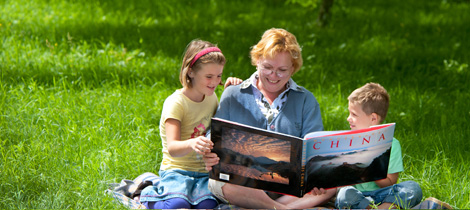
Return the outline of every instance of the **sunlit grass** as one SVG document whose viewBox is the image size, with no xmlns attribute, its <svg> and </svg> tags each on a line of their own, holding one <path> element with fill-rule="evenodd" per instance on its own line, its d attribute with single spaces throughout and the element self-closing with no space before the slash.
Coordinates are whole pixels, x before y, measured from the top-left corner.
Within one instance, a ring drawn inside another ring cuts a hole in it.
<svg viewBox="0 0 470 210">
<path fill-rule="evenodd" d="M 96 205 L 110 205 L 106 203 L 98 203 L 102 197 L 103 190 L 116 179 L 136 176 L 146 171 L 154 171 L 158 169 L 159 155 L 158 123 L 161 107 L 157 102 L 162 100 L 168 91 L 159 87 L 137 86 L 130 89 L 125 86 L 107 85 L 92 90 L 85 87 L 79 90 L 69 89 L 67 84 L 46 89 L 31 82 L 24 85 L 20 85 L 13 89 L 3 88 L 9 97 L 2 112 L 9 114 L 3 117 L 1 137 L 2 141 L 2 189 L 16 194 L 1 201 L 4 207 L 17 208 L 13 204 L 19 205 L 20 208 L 36 208 L 41 205 L 45 208 L 53 208 L 46 204 L 58 193 L 68 199 L 58 201 L 56 208 L 85 208 Z M 37 198 L 45 196 L 50 196 L 45 201 Z"/>
<path fill-rule="evenodd" d="M 304 67 L 294 77 L 295 81 L 313 92 L 321 106 L 324 125 L 326 130 L 347 129 L 347 97 L 350 92 L 368 82 L 378 82 L 388 90 L 391 96 L 390 110 L 385 122 L 397 122 L 396 138 L 400 140 L 403 148 L 405 169 L 399 180 L 415 180 L 421 185 L 425 197 L 435 197 L 457 208 L 470 208 L 470 190 L 467 166 L 470 161 L 469 126 L 470 112 L 467 107 L 470 96 L 467 83 L 470 79 L 469 4 L 465 1 L 431 1 L 421 0 L 404 3 L 400 1 L 335 1 L 332 19 L 328 27 L 320 28 L 315 24 L 316 13 L 281 0 L 274 0 L 268 4 L 257 1 L 174 1 L 27 1 L 0 1 L 0 191 L 7 194 L 0 202 L 0 208 L 116 208 L 111 198 L 103 194 L 109 183 L 133 178 L 144 172 L 157 172 L 161 156 L 158 124 L 164 99 L 180 86 L 178 80 L 179 67 L 185 46 L 190 40 L 198 38 L 217 43 L 228 59 L 223 78 L 235 76 L 245 79 L 256 69 L 250 65 L 249 50 L 267 28 L 282 27 L 294 33 L 303 48 Z"/>
</svg>

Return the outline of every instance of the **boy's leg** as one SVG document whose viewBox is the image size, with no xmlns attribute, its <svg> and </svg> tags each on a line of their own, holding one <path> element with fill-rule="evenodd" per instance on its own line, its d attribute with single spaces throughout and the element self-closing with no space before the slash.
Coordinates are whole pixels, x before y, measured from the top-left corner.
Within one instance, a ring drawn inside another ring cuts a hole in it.
<svg viewBox="0 0 470 210">
<path fill-rule="evenodd" d="M 340 209 L 348 208 L 351 209 L 366 209 L 371 203 L 373 201 L 371 197 L 365 196 L 362 192 L 351 186 L 347 186 L 347 187 L 340 188 L 337 194 L 336 200 L 335 202 L 335 206 Z"/>
<path fill-rule="evenodd" d="M 389 206 L 392 204 L 400 207 L 406 209 L 410 208 L 416 205 L 421 201 L 422 197 L 422 193 L 421 189 L 417 183 L 413 181 L 406 181 L 398 184 L 393 185 L 389 187 L 382 188 L 378 190 L 371 192 L 372 196 L 371 196 L 377 203 L 381 203 L 385 206 Z"/>
</svg>

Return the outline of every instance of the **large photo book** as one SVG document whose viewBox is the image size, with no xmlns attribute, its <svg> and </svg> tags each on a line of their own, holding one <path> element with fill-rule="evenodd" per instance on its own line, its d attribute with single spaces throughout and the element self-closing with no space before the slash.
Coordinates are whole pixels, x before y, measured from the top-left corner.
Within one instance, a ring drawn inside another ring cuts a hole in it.
<svg viewBox="0 0 470 210">
<path fill-rule="evenodd" d="M 215 165 L 210 172 L 210 178 L 234 184 L 300 197 L 309 192 L 315 187 L 326 189 L 378 180 L 386 178 L 395 126 L 395 123 L 383 124 L 364 129 L 354 130 L 328 131 L 320 131 L 307 134 L 303 139 L 298 137 L 261 129 L 218 118 L 213 118 L 211 124 L 211 139 L 214 143 L 213 152 L 217 154 L 220 159 L 219 164 Z"/>
</svg>

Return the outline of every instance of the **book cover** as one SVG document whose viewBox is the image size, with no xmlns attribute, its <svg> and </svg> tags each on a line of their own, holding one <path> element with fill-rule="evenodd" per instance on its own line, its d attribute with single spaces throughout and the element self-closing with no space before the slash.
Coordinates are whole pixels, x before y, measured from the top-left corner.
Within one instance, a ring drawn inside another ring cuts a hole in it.
<svg viewBox="0 0 470 210">
<path fill-rule="evenodd" d="M 214 143 L 214 151 L 220 158 L 219 164 L 215 165 L 210 173 L 210 178 L 239 185 L 301 197 L 315 187 L 322 188 L 330 188 L 382 179 L 386 177 L 394 128 L 394 123 L 356 131 L 331 131 L 315 132 L 308 135 L 304 139 L 289 135 L 265 130 L 213 117 L 211 125 L 211 139 Z"/>
</svg>

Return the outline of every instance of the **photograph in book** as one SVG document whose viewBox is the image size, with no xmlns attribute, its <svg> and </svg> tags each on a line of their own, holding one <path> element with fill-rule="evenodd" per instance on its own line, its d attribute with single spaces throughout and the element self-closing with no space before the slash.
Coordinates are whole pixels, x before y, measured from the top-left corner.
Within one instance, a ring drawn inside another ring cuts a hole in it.
<svg viewBox="0 0 470 210">
<path fill-rule="evenodd" d="M 297 137 L 261 129 L 213 117 L 211 125 L 211 139 L 214 143 L 214 151 L 220 158 L 219 164 L 215 165 L 210 173 L 210 177 L 217 180 L 239 185 L 286 194 L 301 196 L 316 187 L 325 189 L 383 179 L 387 174 L 388 164 L 395 123 L 392 123 L 354 131 L 325 131 L 310 133 L 304 139 Z"/>
<path fill-rule="evenodd" d="M 386 132 L 382 132 L 375 130 L 364 133 L 365 129 L 361 133 L 351 132 L 338 135 L 319 137 L 310 137 L 307 135 L 306 148 L 310 148 L 306 153 L 306 178 L 307 190 L 315 187 L 322 188 L 328 188 L 355 184 L 383 179 L 387 176 L 388 166 L 393 137 L 393 133 L 386 136 Z"/>
<path fill-rule="evenodd" d="M 227 172 L 249 178 L 284 184 L 289 184 L 288 174 L 290 170 L 291 143 L 287 141 L 283 141 L 272 137 L 254 134 L 248 132 L 230 128 L 222 133 L 222 139 L 231 139 L 231 141 L 222 141 L 222 148 L 224 148 L 225 154 L 220 162 L 222 170 Z M 230 162 L 224 159 L 230 156 Z"/>
<path fill-rule="evenodd" d="M 234 184 L 288 194 L 296 194 L 299 190 L 298 186 L 300 181 L 301 157 L 302 141 L 295 137 L 272 132 L 267 132 L 264 130 L 224 120 L 213 118 L 211 125 L 211 139 L 214 143 L 214 151 L 220 159 L 219 164 L 215 165 L 210 173 L 210 177 L 217 180 L 227 182 Z"/>
</svg>

